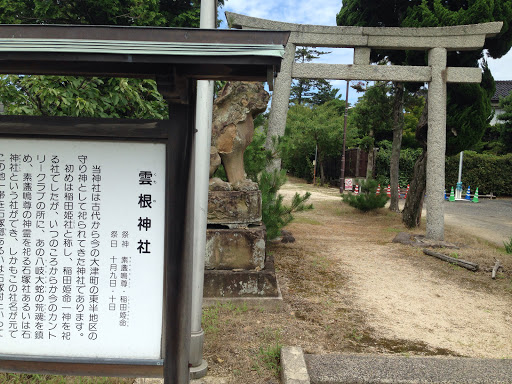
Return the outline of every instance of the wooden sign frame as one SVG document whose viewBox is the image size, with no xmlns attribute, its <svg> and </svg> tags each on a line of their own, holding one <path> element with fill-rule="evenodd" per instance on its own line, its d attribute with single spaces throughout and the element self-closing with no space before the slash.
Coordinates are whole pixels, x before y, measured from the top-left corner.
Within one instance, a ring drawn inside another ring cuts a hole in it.
<svg viewBox="0 0 512 384">
<path fill-rule="evenodd" d="M 192 130 L 188 129 L 191 116 L 190 108 L 185 105 L 180 105 L 173 110 L 174 119 L 167 120 L 90 119 L 61 117 L 0 116 L 0 145 L 3 138 L 39 138 L 59 140 L 66 139 L 76 140 L 117 141 L 162 143 L 166 144 L 166 198 L 164 262 L 165 262 L 164 299 L 162 304 L 164 309 L 162 336 L 162 350 L 161 359 L 154 360 L 69 358 L 5 355 L 0 355 L 0 370 L 10 372 L 82 375 L 164 377 L 164 361 L 179 361 L 180 356 L 188 356 L 185 344 L 179 340 L 186 340 L 189 334 L 184 320 L 189 317 L 188 309 L 189 291 L 186 287 L 191 272 L 189 262 L 184 258 L 183 243 L 185 224 L 189 150 Z M 179 369 L 167 366 L 172 372 Z"/>
</svg>

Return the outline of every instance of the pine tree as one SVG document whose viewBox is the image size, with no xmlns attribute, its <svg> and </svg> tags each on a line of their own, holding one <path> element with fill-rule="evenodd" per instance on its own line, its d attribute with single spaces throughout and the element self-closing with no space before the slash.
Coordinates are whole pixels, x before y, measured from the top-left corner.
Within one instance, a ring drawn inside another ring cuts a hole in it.
<svg viewBox="0 0 512 384">
<path fill-rule="evenodd" d="M 293 81 L 290 93 L 290 100 L 292 103 L 302 105 L 307 103 L 309 104 L 320 105 L 329 101 L 336 99 L 339 89 L 333 88 L 327 80 L 323 79 L 297 79 Z M 297 47 L 295 54 L 295 62 L 302 63 L 310 62 L 316 59 L 323 55 L 331 53 L 305 47 Z"/>
<path fill-rule="evenodd" d="M 343 5 L 337 16 L 337 25 L 344 25 L 402 27 L 426 27 L 470 24 L 494 21 L 503 21 L 504 25 L 501 32 L 495 37 L 486 41 L 482 51 L 460 51 L 448 53 L 448 66 L 457 66 L 478 67 L 479 61 L 483 56 L 483 50 L 488 49 L 489 56 L 496 58 L 503 56 L 512 46 L 512 29 L 509 24 L 512 19 L 512 2 L 508 0 L 471 0 L 386 0 L 375 2 L 364 0 L 344 0 Z M 448 89 L 447 150 L 447 155 L 470 147 L 479 141 L 486 127 L 486 121 L 490 112 L 490 99 L 495 84 L 489 71 L 484 67 L 484 78 L 481 84 L 449 84 Z M 424 52 L 375 51 L 371 56 L 372 61 L 377 61 L 385 57 L 393 64 L 402 65 L 426 65 L 426 58 Z M 410 226 L 416 225 L 417 219 L 405 223 Z M 421 161 L 426 161 L 426 156 L 420 156 Z M 414 217 L 409 211 L 406 217 Z M 425 170 L 420 165 L 417 169 Z M 419 137 L 427 137 L 420 133 Z M 411 204 L 416 208 L 419 204 Z M 416 196 L 423 196 L 421 192 Z"/>
</svg>

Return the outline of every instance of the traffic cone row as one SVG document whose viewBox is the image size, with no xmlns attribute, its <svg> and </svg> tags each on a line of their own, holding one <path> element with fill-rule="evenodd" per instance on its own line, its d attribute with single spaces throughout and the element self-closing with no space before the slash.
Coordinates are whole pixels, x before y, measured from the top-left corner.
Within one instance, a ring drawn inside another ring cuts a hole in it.
<svg viewBox="0 0 512 384">
<path fill-rule="evenodd" d="M 389 184 L 386 190 L 386 192 L 388 197 L 391 198 L 391 188 Z M 402 199 L 406 199 L 409 191 L 410 186 L 408 183 L 407 188 L 405 194 Z M 397 187 L 398 191 L 398 198 L 400 199 L 402 198 L 400 186 Z M 376 195 L 380 195 L 381 191 L 381 188 L 379 183 L 378 185 Z"/>
<path fill-rule="evenodd" d="M 473 201 L 471 202 L 477 203 L 479 202 L 478 195 L 478 189 L 477 187 L 473 198 L 472 200 L 471 200 L 470 191 L 470 187 L 469 185 L 465 196 L 465 200 L 467 201 Z M 451 190 L 449 199 L 448 199 L 446 194 L 446 190 L 444 190 L 444 199 L 447 200 L 447 198 L 450 202 L 455 201 L 454 190 L 453 186 L 452 188 L 451 186 Z"/>
</svg>

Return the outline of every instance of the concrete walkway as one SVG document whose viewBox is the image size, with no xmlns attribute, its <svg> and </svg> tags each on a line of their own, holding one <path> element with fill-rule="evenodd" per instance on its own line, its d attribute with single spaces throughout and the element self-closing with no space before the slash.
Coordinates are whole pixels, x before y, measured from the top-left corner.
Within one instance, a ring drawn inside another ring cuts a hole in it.
<svg viewBox="0 0 512 384">
<path fill-rule="evenodd" d="M 369 383 L 375 384 L 380 383 L 441 383 L 445 384 L 449 383 L 458 384 L 508 383 L 512 384 L 512 359 L 485 359 L 442 357 L 415 357 L 371 355 L 345 355 L 341 354 L 319 355 L 303 355 L 303 360 L 305 366 L 301 367 L 300 358 L 301 348 L 285 347 L 282 352 L 281 359 L 283 370 L 282 384 L 327 384 L 356 383 L 360 384 Z M 292 373 L 299 371 L 303 372 L 307 368 L 307 375 L 296 376 Z"/>
</svg>

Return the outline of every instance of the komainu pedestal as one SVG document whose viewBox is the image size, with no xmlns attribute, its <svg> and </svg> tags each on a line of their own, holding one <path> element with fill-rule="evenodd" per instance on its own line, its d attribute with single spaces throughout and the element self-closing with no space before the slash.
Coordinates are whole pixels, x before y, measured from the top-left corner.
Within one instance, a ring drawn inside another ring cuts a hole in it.
<svg viewBox="0 0 512 384">
<path fill-rule="evenodd" d="M 253 138 L 255 117 L 266 109 L 270 97 L 261 83 L 241 82 L 227 82 L 213 103 L 212 144 L 210 154 L 210 181 L 208 207 L 208 221 L 205 266 L 204 298 L 279 297 L 273 262 L 266 258 L 265 249 L 266 230 L 262 223 L 261 196 L 257 183 L 247 179 L 244 169 L 244 151 Z M 213 176 L 221 162 L 227 177 L 227 182 Z"/>
<path fill-rule="evenodd" d="M 279 296 L 273 263 L 273 260 L 267 259 L 265 254 L 266 232 L 265 226 L 261 222 L 261 191 L 209 191 L 208 222 L 205 265 L 204 297 L 222 297 L 226 298 L 249 297 L 275 297 Z"/>
</svg>

